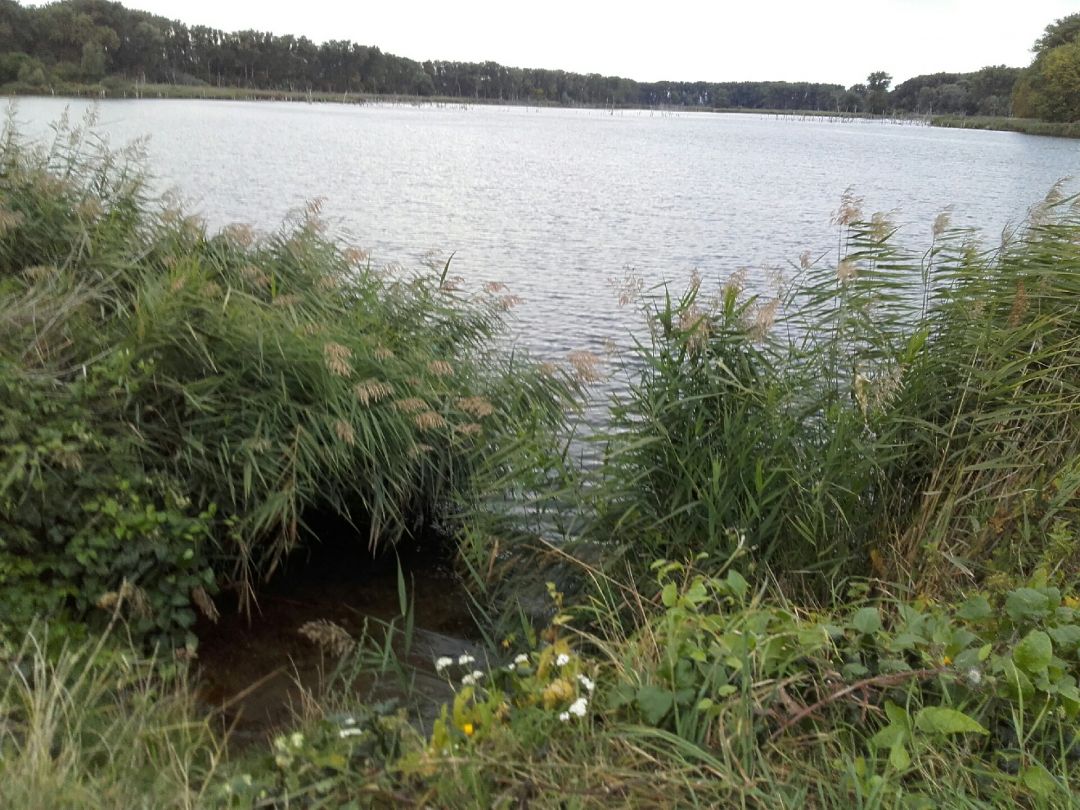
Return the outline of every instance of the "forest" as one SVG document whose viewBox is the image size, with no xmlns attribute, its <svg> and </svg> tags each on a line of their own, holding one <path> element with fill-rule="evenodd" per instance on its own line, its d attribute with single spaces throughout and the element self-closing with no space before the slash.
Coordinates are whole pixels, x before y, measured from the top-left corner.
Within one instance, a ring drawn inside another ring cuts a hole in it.
<svg viewBox="0 0 1080 810">
<path fill-rule="evenodd" d="M 635 81 L 628 78 L 536 68 L 509 67 L 493 62 L 417 61 L 344 39 L 317 44 L 308 38 L 251 30 L 231 32 L 176 21 L 103 0 L 70 0 L 26 8 L 13 0 L 0 0 L 0 83 L 10 92 L 56 92 L 91 85 L 110 95 L 130 95 L 144 84 L 310 93 L 437 97 L 496 102 L 625 107 L 684 107 L 873 114 L 964 115 L 1038 117 L 1051 122 L 1080 119 L 1080 43 L 1080 13 L 1050 25 L 1035 47 L 1035 61 L 1028 69 L 992 65 L 970 73 L 939 73 L 911 78 L 890 89 L 893 77 L 881 70 L 854 86 L 804 81 Z"/>
</svg>

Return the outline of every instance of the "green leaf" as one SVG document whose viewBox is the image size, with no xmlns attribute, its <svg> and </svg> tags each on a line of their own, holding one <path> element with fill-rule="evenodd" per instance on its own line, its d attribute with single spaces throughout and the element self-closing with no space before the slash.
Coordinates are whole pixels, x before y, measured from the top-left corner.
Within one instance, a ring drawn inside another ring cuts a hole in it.
<svg viewBox="0 0 1080 810">
<path fill-rule="evenodd" d="M 988 599 L 984 596 L 978 595 L 967 600 L 960 608 L 957 612 L 957 617 L 969 621 L 979 621 L 987 619 L 993 616 L 993 610 Z"/>
<path fill-rule="evenodd" d="M 893 768 L 899 771 L 904 771 L 911 765 L 911 757 L 905 745 L 901 743 L 892 746 L 890 750 L 889 761 Z"/>
<path fill-rule="evenodd" d="M 870 635 L 880 630 L 882 626 L 880 615 L 877 607 L 866 607 L 857 611 L 854 615 L 851 621 L 852 628 L 865 635 Z"/>
<path fill-rule="evenodd" d="M 892 724 L 900 725 L 909 732 L 911 728 L 911 720 L 906 709 L 887 699 L 884 706 L 886 715 Z"/>
<path fill-rule="evenodd" d="M 646 722 L 652 725 L 657 725 L 670 710 L 674 703 L 674 696 L 671 691 L 653 686 L 642 686 L 637 693 L 637 703 Z"/>
<path fill-rule="evenodd" d="M 1040 764 L 1034 764 L 1024 769 L 1021 778 L 1024 784 L 1032 793 L 1041 798 L 1046 798 L 1053 794 L 1059 785 L 1047 769 Z"/>
<path fill-rule="evenodd" d="M 663 588 L 661 594 L 661 599 L 664 606 L 668 608 L 673 607 L 676 603 L 678 594 L 676 584 L 668 582 Z"/>
<path fill-rule="evenodd" d="M 1012 657 L 1014 662 L 1018 668 L 1029 673 L 1043 672 L 1049 664 L 1053 655 L 1053 645 L 1050 637 L 1046 632 L 1039 630 L 1033 630 L 1024 637 L 1013 650 Z"/>
<path fill-rule="evenodd" d="M 726 583 L 731 593 L 735 596 L 740 598 L 744 597 L 748 590 L 749 584 L 745 578 L 735 570 L 730 570 L 726 578 Z"/>
<path fill-rule="evenodd" d="M 1019 621 L 1045 617 L 1050 612 L 1050 600 L 1046 593 L 1030 588 L 1020 588 L 1011 592 L 1006 600 L 1005 607 L 1006 612 L 1013 621 Z"/>
<path fill-rule="evenodd" d="M 870 740 L 870 744 L 875 748 L 892 748 L 907 741 L 909 737 L 908 730 L 901 725 L 893 723 L 879 730 Z"/>
<path fill-rule="evenodd" d="M 1080 648 L 1080 626 L 1070 624 L 1050 629 L 1048 632 L 1053 641 L 1058 647 L 1066 649 L 1076 649 Z"/>
<path fill-rule="evenodd" d="M 948 735 L 962 733 L 976 733 L 986 735 L 990 734 L 979 722 L 962 712 L 954 709 L 943 707 L 927 707 L 920 710 L 915 716 L 915 727 L 927 734 Z"/>
</svg>

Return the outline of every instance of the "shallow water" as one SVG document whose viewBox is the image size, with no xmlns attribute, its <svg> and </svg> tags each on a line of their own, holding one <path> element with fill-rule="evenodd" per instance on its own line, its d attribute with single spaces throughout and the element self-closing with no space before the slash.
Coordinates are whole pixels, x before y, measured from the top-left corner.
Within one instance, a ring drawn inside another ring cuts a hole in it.
<svg viewBox="0 0 1080 810">
<path fill-rule="evenodd" d="M 456 657 L 466 652 L 483 661 L 468 595 L 452 572 L 427 559 L 416 560 L 404 574 L 414 628 L 408 640 L 405 636 L 406 621 L 399 601 L 397 564 L 391 557 L 374 564 L 352 547 L 338 547 L 313 562 L 294 559 L 290 570 L 261 591 L 249 617 L 226 605 L 215 624 L 202 620 L 198 629 L 199 699 L 229 731 L 232 746 L 242 748 L 289 726 L 296 715 L 303 713 L 306 696 L 315 696 L 325 705 L 398 700 L 424 728 L 430 726 L 437 708 L 454 695 L 446 678 L 434 670 L 433 662 L 440 656 Z M 342 659 L 306 638 L 300 631 L 307 622 L 330 621 L 350 634 L 361 649 L 346 659 L 344 670 L 355 677 L 334 677 Z M 392 652 L 382 664 L 383 651 L 388 645 Z M 386 627 L 394 627 L 387 646 Z"/>
</svg>

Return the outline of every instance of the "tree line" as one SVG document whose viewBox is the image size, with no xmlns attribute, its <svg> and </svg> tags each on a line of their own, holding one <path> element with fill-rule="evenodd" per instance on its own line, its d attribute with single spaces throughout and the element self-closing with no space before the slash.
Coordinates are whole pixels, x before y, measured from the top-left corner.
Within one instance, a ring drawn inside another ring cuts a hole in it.
<svg viewBox="0 0 1080 810">
<path fill-rule="evenodd" d="M 854 86 L 811 82 L 700 82 L 674 81 L 640 82 L 625 78 L 543 69 L 509 67 L 494 62 L 418 61 L 383 52 L 378 48 L 340 39 L 317 44 L 306 38 L 249 30 L 232 32 L 184 23 L 103 0 L 65 0 L 38 7 L 25 7 L 12 0 L 0 0 L 0 83 L 41 90 L 58 85 L 99 84 L 116 91 L 135 83 L 191 85 L 328 93 L 385 94 L 511 102 L 558 103 L 563 105 L 728 108 L 822 111 L 841 113 L 896 113 L 990 115 L 1036 115 L 1051 120 L 1072 120 L 1080 89 L 1075 87 L 1070 107 L 1069 81 L 1072 74 L 1080 75 L 1080 13 L 1052 24 L 1036 46 L 1036 60 L 1030 68 L 988 67 L 972 73 L 941 73 L 916 77 L 891 88 L 892 77 L 880 70 Z"/>
</svg>

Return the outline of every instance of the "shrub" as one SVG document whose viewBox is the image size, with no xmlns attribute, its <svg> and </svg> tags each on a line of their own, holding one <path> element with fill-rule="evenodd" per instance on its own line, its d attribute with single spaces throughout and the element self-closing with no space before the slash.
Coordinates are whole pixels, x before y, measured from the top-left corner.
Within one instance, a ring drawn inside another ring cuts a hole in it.
<svg viewBox="0 0 1080 810">
<path fill-rule="evenodd" d="M 148 592 L 157 625 L 185 628 L 193 617 L 184 591 L 211 590 L 209 569 L 246 593 L 304 540 L 304 524 L 315 514 L 339 515 L 373 551 L 435 525 L 452 534 L 450 507 L 461 493 L 482 497 L 470 484 L 473 470 L 511 467 L 516 449 L 534 448 L 557 430 L 572 392 L 567 383 L 499 346 L 505 301 L 496 294 L 458 292 L 445 272 L 381 273 L 359 252 L 326 238 L 314 204 L 273 235 L 260 236 L 240 225 L 211 236 L 200 222 L 150 196 L 134 150 L 111 154 L 88 130 L 60 125 L 49 148 L 25 146 L 9 125 L 0 148 L 0 341 L 0 404 L 10 418 L 0 480 L 7 559 L 18 559 L 23 585 L 81 609 L 128 580 Z"/>
</svg>

